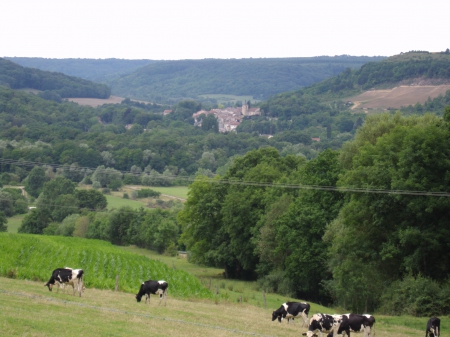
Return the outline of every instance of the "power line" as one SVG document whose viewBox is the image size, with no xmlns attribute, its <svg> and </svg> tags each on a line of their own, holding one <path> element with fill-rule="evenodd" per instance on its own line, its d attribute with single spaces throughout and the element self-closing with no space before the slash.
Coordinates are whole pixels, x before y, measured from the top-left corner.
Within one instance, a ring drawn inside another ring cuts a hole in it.
<svg viewBox="0 0 450 337">
<path fill-rule="evenodd" d="M 249 186 L 253 186 L 277 188 L 302 189 L 305 190 L 317 190 L 341 192 L 354 193 L 364 193 L 387 194 L 399 195 L 422 196 L 450 197 L 450 192 L 419 191 L 409 190 L 398 190 L 384 189 L 368 188 L 346 187 L 311 185 L 293 184 L 288 184 L 268 182 L 247 181 L 237 180 L 230 180 L 210 178 L 205 177 L 202 181 L 217 184 L 223 184 Z M 143 174 L 130 171 L 122 171 L 110 168 L 101 169 L 97 168 L 72 166 L 64 165 L 25 161 L 22 161 L 10 159 L 0 159 L 0 164 L 8 164 L 12 165 L 33 167 L 36 166 L 48 166 L 55 169 L 63 169 L 84 172 L 89 171 L 94 172 L 98 172 L 106 174 L 113 174 L 117 173 L 124 174 L 129 174 L 137 176 Z M 192 182 L 196 181 L 196 177 L 189 177 L 177 175 L 162 175 L 158 178 L 173 180 L 177 179 L 184 181 Z"/>
</svg>

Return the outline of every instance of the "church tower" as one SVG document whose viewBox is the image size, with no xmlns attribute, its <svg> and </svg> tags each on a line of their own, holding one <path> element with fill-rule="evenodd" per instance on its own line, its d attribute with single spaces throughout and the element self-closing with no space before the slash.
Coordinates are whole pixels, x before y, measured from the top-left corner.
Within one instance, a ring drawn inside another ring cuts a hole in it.
<svg viewBox="0 0 450 337">
<path fill-rule="evenodd" d="M 247 101 L 244 101 L 244 104 L 242 106 L 242 115 L 244 116 L 248 116 L 248 106 Z"/>
</svg>

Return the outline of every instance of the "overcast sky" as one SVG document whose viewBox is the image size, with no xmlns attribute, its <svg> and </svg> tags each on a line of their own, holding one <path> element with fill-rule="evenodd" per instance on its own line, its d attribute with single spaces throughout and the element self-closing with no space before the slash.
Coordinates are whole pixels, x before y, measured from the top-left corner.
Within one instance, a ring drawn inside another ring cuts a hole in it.
<svg viewBox="0 0 450 337">
<path fill-rule="evenodd" d="M 376 55 L 389 56 L 412 50 L 443 51 L 450 46 L 450 0 L 429 0 L 425 1 L 409 0 L 311 0 L 307 1 L 295 0 L 158 0 L 126 0 L 87 0 L 68 1 L 60 0 L 3 0 L 0 9 L 0 56 L 60 58 L 103 58 L 171 60 L 177 59 L 299 57 L 326 55 Z"/>
</svg>

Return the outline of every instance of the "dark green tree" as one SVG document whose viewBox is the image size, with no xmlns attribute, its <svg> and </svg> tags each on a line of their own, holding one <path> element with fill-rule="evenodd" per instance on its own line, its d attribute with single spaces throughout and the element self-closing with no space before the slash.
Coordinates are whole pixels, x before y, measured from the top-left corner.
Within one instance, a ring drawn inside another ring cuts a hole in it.
<svg viewBox="0 0 450 337">
<path fill-rule="evenodd" d="M 1 210 L 0 212 L 0 232 L 6 232 L 7 230 L 7 225 L 8 221 L 5 215 Z"/>
<path fill-rule="evenodd" d="M 83 189 L 77 189 L 75 192 L 75 196 L 77 200 L 78 206 L 81 208 L 85 208 L 91 210 L 100 210 L 98 211 L 104 210 L 107 206 L 107 200 L 105 196 L 100 192 L 94 189 L 85 190 Z"/>
<path fill-rule="evenodd" d="M 43 234 L 43 229 L 47 227 L 51 223 L 51 218 L 50 213 L 48 209 L 40 209 L 36 208 L 38 209 L 34 209 L 24 217 L 18 231 L 20 233 L 39 234 Z"/>
<path fill-rule="evenodd" d="M 404 117 L 397 113 L 396 115 L 381 115 L 370 117 L 364 126 L 360 128 L 355 139 L 344 147 L 341 158 L 341 163 L 346 169 L 338 182 L 340 186 L 372 189 L 390 191 L 412 191 L 402 194 L 354 193 L 329 227 L 325 237 L 330 246 L 328 263 L 333 274 L 333 282 L 328 284 L 339 304 L 344 305 L 349 309 L 364 308 L 372 310 L 378 302 L 384 285 L 408 275 L 421 275 L 439 281 L 445 281 L 449 273 L 450 255 L 445 247 L 450 246 L 448 219 L 450 204 L 448 198 L 414 194 L 425 192 L 446 192 L 450 190 L 450 177 L 448 173 L 450 150 L 449 144 L 450 134 L 448 126 L 437 117 L 432 115 Z"/>
<path fill-rule="evenodd" d="M 202 121 L 202 127 L 201 125 L 202 130 L 207 131 L 219 132 L 218 123 L 218 122 L 215 116 L 211 114 L 209 114 L 205 116 Z"/>
<path fill-rule="evenodd" d="M 44 168 L 40 167 L 41 166 L 37 166 L 32 169 L 27 178 L 27 183 L 25 188 L 28 193 L 34 197 L 38 197 L 42 190 L 42 188 L 47 179 L 46 180 L 45 172 Z"/>
</svg>

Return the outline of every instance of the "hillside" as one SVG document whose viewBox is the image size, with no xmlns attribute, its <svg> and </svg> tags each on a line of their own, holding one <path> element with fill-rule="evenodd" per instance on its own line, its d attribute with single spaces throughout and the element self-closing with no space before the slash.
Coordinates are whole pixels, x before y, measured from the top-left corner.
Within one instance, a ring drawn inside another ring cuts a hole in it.
<svg viewBox="0 0 450 337">
<path fill-rule="evenodd" d="M 439 53 L 417 52 L 405 53 L 388 58 L 379 62 L 370 62 L 355 70 L 348 69 L 338 75 L 294 92 L 283 93 L 273 97 L 263 103 L 261 108 L 267 116 L 274 117 L 311 115 L 317 111 L 341 111 L 362 112 L 366 109 L 373 109 L 379 111 L 417 105 L 416 111 L 413 107 L 409 112 L 422 112 L 426 110 L 421 106 L 433 100 L 437 100 L 435 104 L 428 104 L 427 108 L 434 112 L 442 112 L 450 97 L 446 98 L 446 94 L 450 86 L 450 55 L 448 51 Z"/>
<path fill-rule="evenodd" d="M 134 60 L 116 59 L 112 58 L 108 59 L 84 59 L 74 58 L 60 59 L 50 58 L 28 57 L 6 57 L 4 58 L 25 67 L 34 68 L 46 71 L 63 73 L 68 75 L 77 77 L 96 82 L 102 82 L 120 75 L 132 72 L 155 61 L 151 60 Z"/>
<path fill-rule="evenodd" d="M 79 78 L 59 73 L 39 70 L 39 69 L 23 67 L 6 59 L 0 58 L 0 85 L 9 87 L 13 89 L 32 89 L 42 91 L 37 94 L 46 99 L 51 99 L 59 102 L 63 98 L 75 97 L 98 98 L 108 98 L 110 95 L 110 89 L 104 84 L 99 84 Z"/>
<path fill-rule="evenodd" d="M 293 90 L 318 82 L 324 79 L 338 74 L 347 68 L 358 68 L 365 63 L 379 61 L 384 57 L 357 57 L 344 55 L 331 57 L 326 56 L 303 58 L 255 59 L 213 59 L 195 60 L 161 61 L 154 62 L 134 72 L 108 82 L 115 95 L 151 101 L 164 101 L 168 99 L 177 100 L 184 98 L 199 98 L 198 95 L 217 94 L 249 95 L 258 100 L 265 99 L 271 95 L 286 91 Z"/>
</svg>

